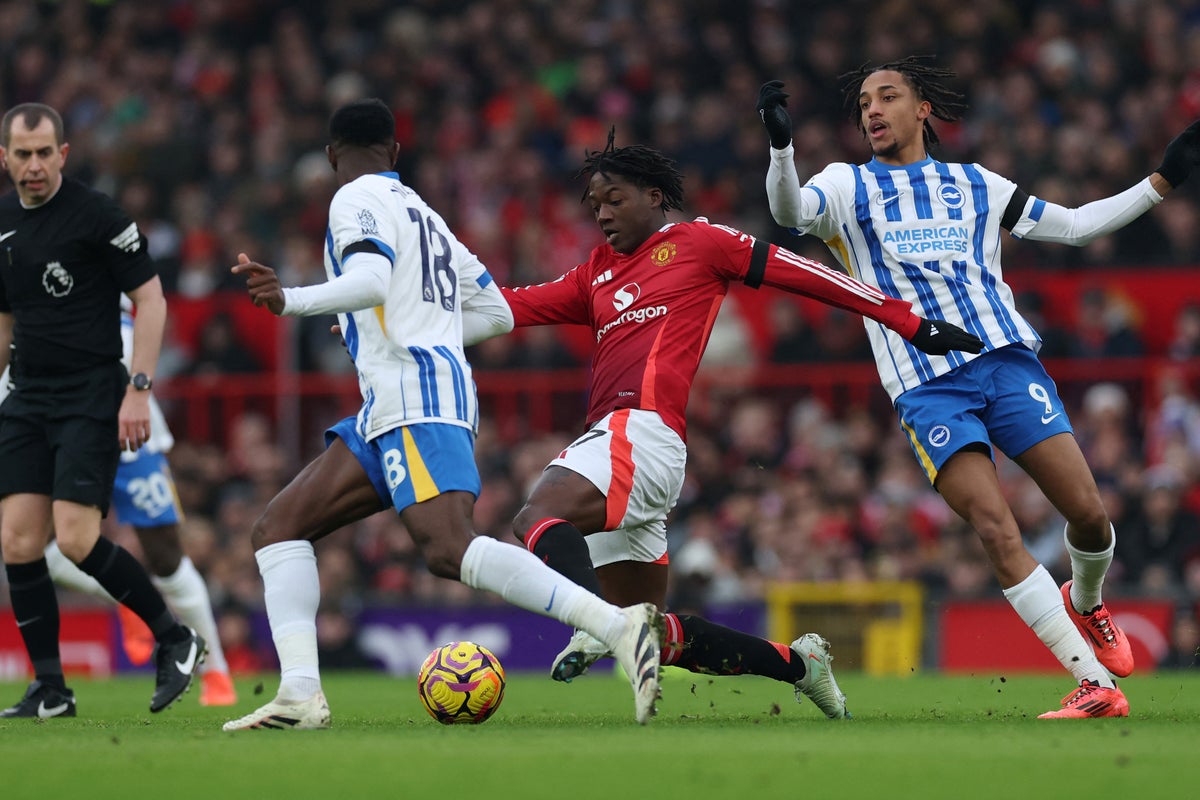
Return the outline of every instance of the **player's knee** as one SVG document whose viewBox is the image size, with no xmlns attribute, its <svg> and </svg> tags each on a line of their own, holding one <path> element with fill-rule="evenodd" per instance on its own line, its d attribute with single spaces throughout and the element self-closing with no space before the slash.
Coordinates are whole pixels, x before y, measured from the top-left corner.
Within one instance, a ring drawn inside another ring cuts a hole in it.
<svg viewBox="0 0 1200 800">
<path fill-rule="evenodd" d="M 1103 550 L 1109 539 L 1111 521 L 1104 508 L 1097 504 L 1083 512 L 1072 514 L 1068 520 L 1070 527 L 1075 530 L 1075 535 L 1071 537 L 1073 541 L 1085 546 L 1087 550 Z"/>
<path fill-rule="evenodd" d="M 302 538 L 302 534 L 296 527 L 291 526 L 274 514 L 272 508 L 270 506 L 255 520 L 251 532 L 251 542 L 255 551 L 259 550 L 270 545 Z"/>
<path fill-rule="evenodd" d="M 439 543 L 438 545 L 426 547 L 423 551 L 428 569 L 433 574 L 438 577 L 454 580 L 459 580 L 461 572 L 462 549 Z"/>
<path fill-rule="evenodd" d="M 182 555 L 180 551 L 171 551 L 161 550 L 153 551 L 143 548 L 143 553 L 148 571 L 153 575 L 159 577 L 168 577 L 176 573 L 181 563 Z"/>
<path fill-rule="evenodd" d="M 512 526 L 515 537 L 523 543 L 531 530 L 541 522 L 552 515 L 548 509 L 526 503 L 516 515 L 513 520 Z"/>
<path fill-rule="evenodd" d="M 172 525 L 149 528 L 137 528 L 137 534 L 147 568 L 152 575 L 159 577 L 167 577 L 173 575 L 179 568 L 183 555 L 182 547 L 177 528 Z"/>
</svg>

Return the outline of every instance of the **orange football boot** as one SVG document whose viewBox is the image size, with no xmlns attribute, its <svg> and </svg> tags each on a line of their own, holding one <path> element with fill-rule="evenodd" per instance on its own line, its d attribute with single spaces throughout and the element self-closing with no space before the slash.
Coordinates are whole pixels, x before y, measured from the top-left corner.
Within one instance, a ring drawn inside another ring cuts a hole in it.
<svg viewBox="0 0 1200 800">
<path fill-rule="evenodd" d="M 1106 688 L 1092 681 L 1085 680 L 1063 699 L 1061 709 L 1040 714 L 1038 719 L 1073 718 L 1127 717 L 1129 713 L 1129 705 L 1126 698 L 1118 687 Z"/>
<path fill-rule="evenodd" d="M 1088 613 L 1080 613 L 1076 611 L 1071 600 L 1070 589 L 1073 581 L 1068 581 L 1060 588 L 1067 611 L 1073 622 L 1090 642 L 1098 659 L 1105 668 L 1118 677 L 1126 677 L 1131 674 L 1134 668 L 1134 658 L 1127 638 L 1103 603 Z"/>
<path fill-rule="evenodd" d="M 201 674 L 201 690 L 199 698 L 200 704 L 204 706 L 231 706 L 237 703 L 237 694 L 230 676 L 228 672 L 213 670 Z"/>
<path fill-rule="evenodd" d="M 131 664 L 138 666 L 147 664 L 154 652 L 156 642 L 152 633 L 143 620 L 134 612 L 123 605 L 118 605 L 118 616 L 122 632 L 123 648 Z"/>
</svg>

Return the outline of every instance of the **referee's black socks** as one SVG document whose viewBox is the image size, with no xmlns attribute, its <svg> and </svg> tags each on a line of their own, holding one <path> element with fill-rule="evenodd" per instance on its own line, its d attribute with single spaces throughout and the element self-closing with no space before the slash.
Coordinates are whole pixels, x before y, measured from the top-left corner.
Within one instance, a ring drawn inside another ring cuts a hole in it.
<svg viewBox="0 0 1200 800">
<path fill-rule="evenodd" d="M 5 564 L 5 570 L 9 585 L 12 611 L 26 647 L 36 678 L 44 683 L 61 689 L 65 689 L 59 646 L 59 614 L 56 593 L 44 557 L 36 561 L 23 564 Z"/>
<path fill-rule="evenodd" d="M 188 630 L 179 624 L 167 607 L 162 595 L 154 586 L 146 570 L 128 551 L 101 535 L 94 548 L 78 565 L 82 570 L 96 579 L 112 597 L 136 613 L 147 624 L 157 641 L 174 643 L 188 636 Z"/>
</svg>

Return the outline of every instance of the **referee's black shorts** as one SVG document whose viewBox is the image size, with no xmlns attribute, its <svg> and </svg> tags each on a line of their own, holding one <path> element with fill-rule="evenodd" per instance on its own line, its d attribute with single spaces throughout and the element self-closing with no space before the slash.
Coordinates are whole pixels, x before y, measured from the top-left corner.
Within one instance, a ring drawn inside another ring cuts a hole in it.
<svg viewBox="0 0 1200 800">
<path fill-rule="evenodd" d="M 18 493 L 31 493 L 98 507 L 107 514 L 120 455 L 118 416 L 128 380 L 125 367 L 118 362 L 67 376 L 16 376 L 14 389 L 0 407 L 0 497 Z"/>
</svg>

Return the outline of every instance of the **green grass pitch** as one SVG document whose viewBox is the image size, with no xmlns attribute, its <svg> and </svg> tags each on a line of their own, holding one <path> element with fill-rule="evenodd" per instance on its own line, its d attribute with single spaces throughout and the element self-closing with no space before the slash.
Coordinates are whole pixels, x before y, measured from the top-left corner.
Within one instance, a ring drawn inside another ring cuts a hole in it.
<svg viewBox="0 0 1200 800">
<path fill-rule="evenodd" d="M 816 798 L 1123 798 L 1194 797 L 1200 786 L 1200 672 L 1164 672 L 1121 681 L 1133 709 L 1128 719 L 1039 721 L 1036 714 L 1056 707 L 1071 683 L 1064 677 L 1012 675 L 875 677 L 849 673 L 839 677 L 855 719 L 829 722 L 811 704 L 797 705 L 788 686 L 758 677 L 710 678 L 668 669 L 658 716 L 645 728 L 632 722 L 632 699 L 625 680 L 601 673 L 564 685 L 537 675 L 510 675 L 503 706 L 481 726 L 440 726 L 426 715 L 415 695 L 415 680 L 356 673 L 327 674 L 324 682 L 335 720 L 332 730 L 222 733 L 221 722 L 251 710 L 275 693 L 277 676 L 238 680 L 241 702 L 233 709 L 199 707 L 195 691 L 158 716 L 147 712 L 153 682 L 148 675 L 99 682 L 73 681 L 81 715 L 75 719 L 0 721 L 0 785 L 5 798 L 162 798 L 166 800 L 260 798 L 450 798 L 552 800 Z M 0 702 L 16 701 L 25 685 L 0 684 Z"/>
</svg>

